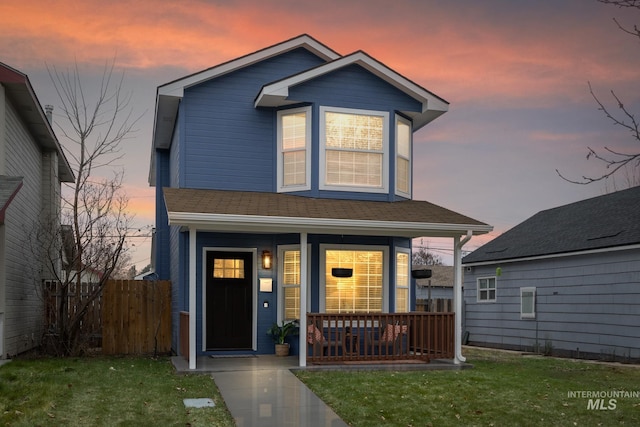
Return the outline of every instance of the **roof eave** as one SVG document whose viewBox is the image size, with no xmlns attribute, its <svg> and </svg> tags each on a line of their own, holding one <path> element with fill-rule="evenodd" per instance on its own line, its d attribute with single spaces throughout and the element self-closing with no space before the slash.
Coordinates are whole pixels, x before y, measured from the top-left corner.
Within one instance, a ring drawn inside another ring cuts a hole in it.
<svg viewBox="0 0 640 427">
<path fill-rule="evenodd" d="M 44 112 L 27 75 L 7 65 L 0 62 L 0 82 L 3 83 L 9 96 L 16 104 L 16 109 L 24 121 L 29 131 L 43 149 L 54 151 L 58 154 L 58 175 L 61 182 L 75 182 L 74 173 L 54 132 L 51 125 Z"/>
<path fill-rule="evenodd" d="M 414 130 L 421 128 L 447 111 L 449 106 L 448 102 L 418 85 L 361 51 L 359 51 L 309 70 L 267 85 L 262 87 L 254 103 L 254 107 L 279 107 L 306 101 L 289 99 L 289 88 L 350 65 L 359 65 L 376 76 L 423 104 L 420 112 L 410 111 L 401 111 L 412 119 L 414 123 Z"/>
<path fill-rule="evenodd" d="M 467 262 L 463 261 L 463 265 L 469 267 L 481 266 L 512 263 L 517 262 L 534 261 L 584 255 L 596 254 L 610 252 L 640 249 L 640 243 L 635 244 L 630 244 L 615 246 L 599 248 L 578 250 L 547 254 L 542 254 L 509 258 L 487 260 L 483 260 Z"/>
<path fill-rule="evenodd" d="M 428 236 L 433 237 L 457 237 L 470 231 L 475 235 L 485 234 L 493 230 L 493 226 L 473 224 L 454 224 L 359 220 L 324 218 L 287 217 L 249 215 L 239 215 L 181 212 L 173 212 L 168 212 L 170 225 L 191 227 L 199 230 L 214 231 L 230 231 L 268 233 L 282 233 L 303 232 L 323 234 L 343 234 L 414 237 Z"/>
</svg>

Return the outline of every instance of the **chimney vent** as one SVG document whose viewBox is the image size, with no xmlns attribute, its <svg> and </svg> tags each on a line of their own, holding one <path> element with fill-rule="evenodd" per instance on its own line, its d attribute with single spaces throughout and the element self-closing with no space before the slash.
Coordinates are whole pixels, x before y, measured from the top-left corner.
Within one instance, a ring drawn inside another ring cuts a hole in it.
<svg viewBox="0 0 640 427">
<path fill-rule="evenodd" d="M 49 124 L 52 124 L 52 115 L 54 107 L 51 105 L 47 104 L 46 106 L 45 104 L 45 113 Z"/>
</svg>

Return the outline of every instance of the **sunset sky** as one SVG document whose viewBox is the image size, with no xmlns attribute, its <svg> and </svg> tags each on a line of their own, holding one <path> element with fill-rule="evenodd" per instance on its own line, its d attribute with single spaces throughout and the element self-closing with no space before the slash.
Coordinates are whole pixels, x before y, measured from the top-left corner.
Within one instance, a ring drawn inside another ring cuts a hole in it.
<svg viewBox="0 0 640 427">
<path fill-rule="evenodd" d="M 6 0 L 0 3 L 0 61 L 28 75 L 41 104 L 60 105 L 45 66 L 64 71 L 76 62 L 87 81 L 96 81 L 106 62 L 115 57 L 117 68 L 125 72 L 125 88 L 133 92 L 134 113 L 143 115 L 134 138 L 126 141 L 124 166 L 130 205 L 142 230 L 154 224 L 153 190 L 147 183 L 156 87 L 165 83 L 305 33 L 344 55 L 360 49 L 408 78 L 450 102 L 450 111 L 414 135 L 414 199 L 430 201 L 495 226 L 492 234 L 472 239 L 464 248 L 471 251 L 539 211 L 602 194 L 615 188 L 613 183 L 582 186 L 569 183 L 556 176 L 556 168 L 570 178 L 601 174 L 603 169 L 594 159 L 586 160 L 587 146 L 598 149 L 605 146 L 631 152 L 635 144 L 628 131 L 613 125 L 598 108 L 589 91 L 588 83 L 612 111 L 619 110 L 610 95 L 613 89 L 631 111 L 640 112 L 640 41 L 617 28 L 614 17 L 623 25 L 640 24 L 640 13 L 587 0 L 484 0 L 437 1 L 423 0 L 304 0 L 136 1 Z M 134 239 L 133 261 L 140 268 L 149 263 L 150 238 Z M 423 241 L 448 262 L 450 242 Z M 619 188 L 625 187 L 624 176 L 615 181 Z M 63 120 L 54 109 L 54 120 Z"/>
</svg>

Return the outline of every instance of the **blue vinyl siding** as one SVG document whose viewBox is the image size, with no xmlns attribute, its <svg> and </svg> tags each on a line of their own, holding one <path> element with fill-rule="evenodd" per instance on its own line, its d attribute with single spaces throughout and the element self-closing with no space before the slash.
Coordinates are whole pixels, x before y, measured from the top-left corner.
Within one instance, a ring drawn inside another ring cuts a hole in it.
<svg viewBox="0 0 640 427">
<path fill-rule="evenodd" d="M 185 115 L 184 132 L 181 140 L 185 143 L 184 158 L 180 160 L 184 178 L 181 187 L 258 191 L 275 191 L 274 159 L 275 153 L 275 112 L 270 109 L 256 109 L 253 105 L 254 100 L 263 85 L 320 64 L 321 60 L 303 49 L 298 49 L 185 90 L 182 109 Z"/>
<path fill-rule="evenodd" d="M 465 274 L 464 292 L 465 310 L 465 330 L 469 332 L 469 342 L 484 345 L 523 350 L 551 348 L 559 354 L 605 358 L 640 358 L 640 313 L 638 309 L 640 302 L 640 251 L 636 249 L 598 254 L 582 255 L 544 260 L 515 262 L 501 265 L 502 275 L 497 277 L 496 286 L 497 301 L 493 303 L 477 303 L 476 298 L 476 278 L 495 275 L 496 265 L 472 267 L 472 271 Z M 536 319 L 520 319 L 520 291 L 521 287 L 536 287 Z"/>
<path fill-rule="evenodd" d="M 317 105 L 333 106 L 344 108 L 363 109 L 383 111 L 389 111 L 392 117 L 396 110 L 421 111 L 422 105 L 414 99 L 357 65 L 352 65 L 340 69 L 304 83 L 290 89 L 289 98 L 301 101 L 312 102 Z"/>
<path fill-rule="evenodd" d="M 163 194 L 163 187 L 169 186 L 170 182 L 169 179 L 170 163 L 169 152 L 166 150 L 156 150 L 155 154 L 156 164 L 156 180 L 155 193 L 156 197 L 155 230 L 155 270 L 160 280 L 168 280 L 170 272 L 169 246 L 170 244 L 169 234 L 168 215 Z"/>
<path fill-rule="evenodd" d="M 279 302 L 278 285 L 278 263 L 274 262 L 272 270 L 262 270 L 260 262 L 260 256 L 263 250 L 270 250 L 273 254 L 277 253 L 277 246 L 299 244 L 299 236 L 295 234 L 267 235 L 256 235 L 236 233 L 197 233 L 196 254 L 197 320 L 197 354 L 209 354 L 202 351 L 202 331 L 203 313 L 202 306 L 203 260 L 202 256 L 204 247 L 257 249 L 258 278 L 273 278 L 273 292 L 269 293 L 257 291 L 257 354 L 273 354 L 273 343 L 266 333 L 271 324 L 277 320 L 277 306 Z M 309 311 L 318 313 L 319 307 L 320 267 L 319 262 L 320 244 L 366 245 L 387 246 L 390 254 L 395 253 L 395 247 L 410 248 L 410 239 L 366 236 L 309 235 L 308 241 L 311 246 L 311 306 Z M 171 254 L 172 263 L 179 261 L 181 274 L 172 274 L 171 281 L 179 286 L 174 287 L 174 303 L 172 307 L 172 317 L 174 321 L 174 348 L 178 348 L 179 312 L 189 310 L 188 295 L 189 282 L 188 275 L 188 233 L 178 233 L 175 227 L 171 235 L 172 241 L 179 238 L 179 254 Z M 389 256 L 390 265 L 385 265 L 385 272 L 388 276 L 389 289 L 384 290 L 390 296 L 389 301 L 390 307 L 394 307 L 393 295 L 395 279 L 395 269 L 394 256 Z M 291 343 L 293 352 L 297 351 L 298 345 L 295 339 Z M 269 308 L 263 308 L 263 301 L 269 301 Z M 415 287 L 410 291 L 413 295 Z"/>
</svg>

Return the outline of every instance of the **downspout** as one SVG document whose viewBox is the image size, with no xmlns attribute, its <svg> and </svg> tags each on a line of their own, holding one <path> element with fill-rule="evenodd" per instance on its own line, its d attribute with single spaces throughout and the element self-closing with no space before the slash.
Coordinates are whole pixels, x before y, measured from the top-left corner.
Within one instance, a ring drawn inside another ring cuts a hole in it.
<svg viewBox="0 0 640 427">
<path fill-rule="evenodd" d="M 468 230 L 466 235 L 461 241 L 459 236 L 454 238 L 454 300 L 455 326 L 454 363 L 457 364 L 464 363 L 467 359 L 461 354 L 462 336 L 462 261 L 462 248 L 471 238 L 473 234 L 471 230 Z"/>
</svg>

